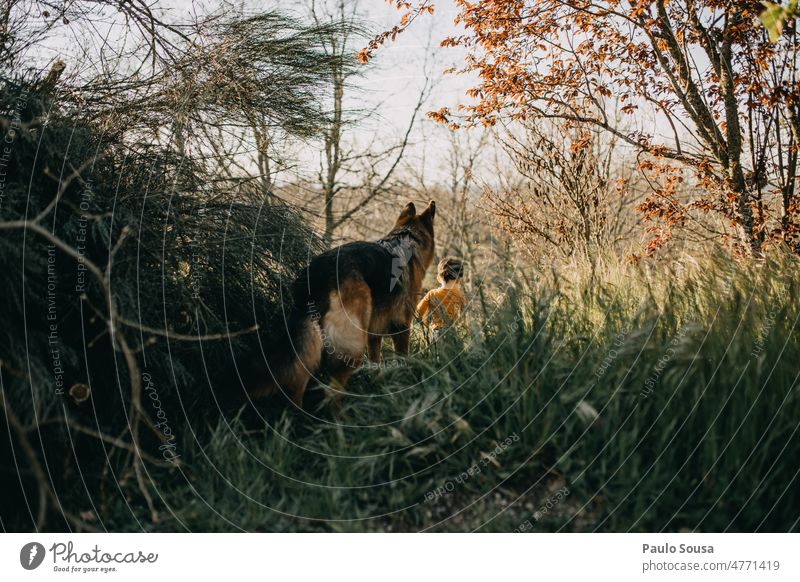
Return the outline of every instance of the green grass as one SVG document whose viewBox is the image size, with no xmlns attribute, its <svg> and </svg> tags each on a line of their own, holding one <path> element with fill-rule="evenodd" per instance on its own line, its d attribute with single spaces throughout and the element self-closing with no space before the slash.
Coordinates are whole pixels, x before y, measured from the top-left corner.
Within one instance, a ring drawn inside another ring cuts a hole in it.
<svg viewBox="0 0 800 582">
<path fill-rule="evenodd" d="M 485 290 L 493 305 L 485 322 L 473 308 L 472 325 L 431 351 L 421 336 L 415 336 L 415 354 L 381 370 L 362 370 L 352 379 L 338 417 L 323 405 L 316 420 L 290 410 L 269 410 L 260 426 L 240 418 L 221 420 L 214 413 L 195 419 L 181 431 L 181 470 L 152 472 L 154 495 L 161 508 L 161 520 L 145 527 L 159 531 L 512 531 L 521 527 L 533 531 L 724 531 L 798 531 L 800 514 L 800 445 L 799 338 L 797 328 L 800 271 L 794 259 L 780 256 L 765 264 L 745 266 L 725 260 L 687 261 L 671 271 L 624 266 L 565 270 L 563 275 L 503 293 Z M 138 529 L 147 519 L 135 497 L 130 505 L 110 493 L 100 518 L 103 527 L 114 530 Z M 430 493 L 440 486 L 449 490 L 440 496 Z"/>
</svg>

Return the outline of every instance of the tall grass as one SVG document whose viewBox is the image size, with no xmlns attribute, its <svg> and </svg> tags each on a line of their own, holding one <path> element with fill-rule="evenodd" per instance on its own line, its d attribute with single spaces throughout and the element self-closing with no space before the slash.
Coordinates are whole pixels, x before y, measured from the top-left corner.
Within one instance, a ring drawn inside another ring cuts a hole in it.
<svg viewBox="0 0 800 582">
<path fill-rule="evenodd" d="M 473 322 L 432 347 L 417 334 L 414 356 L 396 361 L 389 352 L 381 370 L 362 369 L 351 381 L 341 414 L 333 415 L 323 404 L 309 415 L 282 409 L 262 410 L 263 420 L 254 423 L 251 414 L 222 419 L 210 414 L 182 430 L 183 468 L 153 475 L 153 488 L 164 509 L 157 530 L 378 531 L 649 531 L 798 531 L 800 514 L 800 435 L 798 298 L 800 269 L 792 257 L 776 256 L 764 263 L 745 265 L 723 259 L 683 260 L 668 269 L 615 264 L 570 270 L 534 283 L 485 294 L 497 304 L 484 322 L 473 309 Z M 107 529 L 139 529 L 144 513 L 110 494 L 100 521 Z"/>
</svg>

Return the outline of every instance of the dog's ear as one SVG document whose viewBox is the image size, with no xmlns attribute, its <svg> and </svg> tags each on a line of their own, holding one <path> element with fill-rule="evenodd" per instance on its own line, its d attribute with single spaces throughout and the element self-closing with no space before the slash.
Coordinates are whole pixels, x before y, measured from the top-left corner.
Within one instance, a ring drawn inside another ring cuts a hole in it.
<svg viewBox="0 0 800 582">
<path fill-rule="evenodd" d="M 397 220 L 396 224 L 397 226 L 402 225 L 406 223 L 412 219 L 416 214 L 416 210 L 415 206 L 413 202 L 409 202 L 404 208 Z"/>
<path fill-rule="evenodd" d="M 432 224 L 435 216 L 436 210 L 436 206 L 435 201 L 430 201 L 429 205 L 426 209 L 419 217 L 424 220 L 431 224 Z"/>
</svg>

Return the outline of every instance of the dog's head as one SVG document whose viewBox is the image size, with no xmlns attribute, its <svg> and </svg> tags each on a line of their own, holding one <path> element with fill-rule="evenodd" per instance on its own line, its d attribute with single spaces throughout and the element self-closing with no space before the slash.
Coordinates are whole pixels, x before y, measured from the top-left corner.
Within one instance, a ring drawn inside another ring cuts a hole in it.
<svg viewBox="0 0 800 582">
<path fill-rule="evenodd" d="M 417 214 L 415 206 L 411 201 L 404 207 L 389 236 L 409 235 L 418 243 L 421 258 L 426 270 L 432 261 L 434 254 L 434 221 L 436 210 L 436 205 L 434 201 L 430 201 L 429 205 L 421 214 Z"/>
</svg>

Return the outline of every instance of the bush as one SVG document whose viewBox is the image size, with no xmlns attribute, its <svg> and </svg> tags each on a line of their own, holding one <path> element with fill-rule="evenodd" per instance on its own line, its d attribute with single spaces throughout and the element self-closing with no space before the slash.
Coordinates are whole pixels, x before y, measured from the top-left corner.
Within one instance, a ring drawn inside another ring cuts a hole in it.
<svg viewBox="0 0 800 582">
<path fill-rule="evenodd" d="M 33 80 L 15 80 L 0 86 L 0 102 L 6 135 L 0 231 L 3 268 L 0 344 L 4 415 L 0 432 L 13 438 L 0 452 L 0 466 L 10 486 L 0 505 L 4 527 L 13 529 L 81 527 L 86 524 L 74 512 L 61 522 L 46 524 L 47 510 L 79 485 L 88 506 L 104 487 L 149 503 L 141 462 L 132 453 L 136 441 L 158 462 L 180 457 L 174 442 L 182 431 L 203 431 L 205 422 L 242 398 L 241 361 L 282 329 L 284 288 L 320 244 L 295 211 L 243 186 L 218 179 L 200 163 L 163 146 L 139 142 L 132 146 L 124 132 L 113 134 L 93 125 Z M 139 492 L 126 489 L 128 475 L 136 475 Z"/>
</svg>

